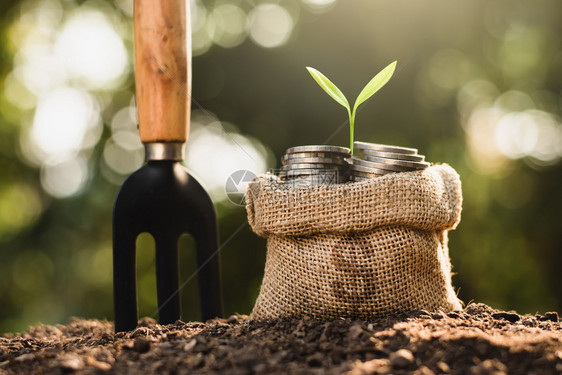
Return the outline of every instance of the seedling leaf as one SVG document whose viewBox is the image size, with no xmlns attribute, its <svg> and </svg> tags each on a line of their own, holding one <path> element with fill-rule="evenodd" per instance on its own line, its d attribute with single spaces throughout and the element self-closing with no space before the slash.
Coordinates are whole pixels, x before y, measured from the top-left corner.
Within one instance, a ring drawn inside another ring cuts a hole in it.
<svg viewBox="0 0 562 375">
<path fill-rule="evenodd" d="M 354 105 L 353 111 L 354 113 L 358 106 L 368 99 L 373 95 L 389 81 L 392 76 L 394 72 L 396 67 L 397 61 L 394 61 L 377 74 L 363 89 L 358 96 Z"/>
<path fill-rule="evenodd" d="M 317 70 L 311 67 L 306 68 L 315 80 L 326 93 L 327 93 L 336 101 L 341 105 L 350 110 L 350 106 L 348 101 L 342 92 L 325 76 Z"/>
<path fill-rule="evenodd" d="M 394 61 L 377 74 L 363 89 L 358 96 L 355 103 L 352 112 L 348 101 L 342 92 L 325 76 L 317 70 L 311 67 L 306 67 L 308 71 L 323 90 L 341 105 L 346 108 L 349 116 L 350 138 L 350 145 L 351 155 L 353 155 L 354 127 L 356 111 L 357 107 L 368 99 L 387 83 L 394 73 L 398 61 Z"/>
</svg>

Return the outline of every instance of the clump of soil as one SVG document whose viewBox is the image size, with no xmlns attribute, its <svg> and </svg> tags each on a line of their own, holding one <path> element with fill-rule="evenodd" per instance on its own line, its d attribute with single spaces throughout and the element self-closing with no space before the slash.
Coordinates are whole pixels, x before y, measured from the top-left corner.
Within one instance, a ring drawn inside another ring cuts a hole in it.
<svg viewBox="0 0 562 375">
<path fill-rule="evenodd" d="M 323 322 L 311 319 L 295 320 L 252 321 L 248 316 L 232 316 L 227 319 L 216 319 L 205 323 L 193 322 L 162 326 L 150 319 L 141 320 L 139 328 L 131 332 L 114 334 L 111 322 L 74 319 L 65 325 L 35 327 L 20 335 L 7 334 L 0 338 L 0 374 L 30 373 L 53 374 L 69 373 L 90 374 L 116 373 L 121 374 L 156 373 L 169 374 L 214 373 L 237 374 L 273 374 L 280 373 L 303 374 L 373 374 L 377 373 L 454 374 L 545 374 L 562 373 L 562 325 L 556 313 L 532 316 L 494 310 L 484 304 L 471 304 L 465 310 L 448 313 L 419 311 L 396 317 L 389 317 L 369 322 L 343 319 Z"/>
</svg>

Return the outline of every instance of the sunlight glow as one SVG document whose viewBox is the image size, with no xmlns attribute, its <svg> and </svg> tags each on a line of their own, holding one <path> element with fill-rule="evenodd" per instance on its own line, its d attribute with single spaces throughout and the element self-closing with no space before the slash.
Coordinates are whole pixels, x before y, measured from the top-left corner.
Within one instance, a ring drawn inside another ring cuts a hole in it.
<svg viewBox="0 0 562 375">
<path fill-rule="evenodd" d="M 45 163 L 71 157 L 77 154 L 82 148 L 84 139 L 89 131 L 93 130 L 96 134 L 100 133 L 98 128 L 101 126 L 99 120 L 99 111 L 91 95 L 83 91 L 66 87 L 57 89 L 41 99 L 36 110 L 30 135 L 30 139 L 35 150 L 29 150 Z"/>
<path fill-rule="evenodd" d="M 33 93 L 38 96 L 43 95 L 51 90 L 61 86 L 67 80 L 68 75 L 64 67 L 56 56 L 52 53 L 51 46 L 47 45 L 34 45 L 24 46 L 18 53 L 16 57 L 16 62 L 21 62 L 13 72 L 24 84 Z"/>
<path fill-rule="evenodd" d="M 191 1 L 191 11 L 192 55 L 195 56 L 201 55 L 208 51 L 212 44 L 212 40 L 207 29 L 212 28 L 214 33 L 214 25 L 207 25 L 207 12 L 204 6 L 201 5 L 199 1 Z"/>
<path fill-rule="evenodd" d="M 239 170 L 248 170 L 257 175 L 262 174 L 267 170 L 268 152 L 260 142 L 237 133 L 225 131 L 223 125 L 217 121 L 209 122 L 209 117 L 196 116 L 191 125 L 192 132 L 186 148 L 186 166 L 205 187 L 214 201 L 223 201 L 227 199 L 225 192 L 225 185 L 230 175 Z"/>
<path fill-rule="evenodd" d="M 41 183 L 43 188 L 52 196 L 58 198 L 66 198 L 78 194 L 84 187 L 88 177 L 87 163 L 84 157 L 76 157 L 63 160 L 62 162 L 55 164 L 45 164 L 41 170 Z"/>
<path fill-rule="evenodd" d="M 562 125 L 555 116 L 547 112 L 535 109 L 535 104 L 529 95 L 518 91 L 508 91 L 500 95 L 493 101 L 489 95 L 477 96 L 478 92 L 483 90 L 489 94 L 493 93 L 493 88 L 482 81 L 470 83 L 460 91 L 459 100 L 459 109 L 463 118 L 463 126 L 467 134 L 467 142 L 471 157 L 479 171 L 483 173 L 494 173 L 504 168 L 510 160 L 524 159 L 536 166 L 544 166 L 556 163 L 562 158 Z M 469 110 L 469 115 L 465 114 Z"/>
<path fill-rule="evenodd" d="M 143 146 L 140 140 L 137 128 L 136 106 L 128 106 L 122 108 L 116 112 L 111 121 L 112 137 L 106 142 L 103 153 L 103 160 L 110 169 L 120 175 L 128 175 L 142 166 L 144 158 Z"/>
<path fill-rule="evenodd" d="M 470 116 L 465 127 L 467 134 L 467 146 L 475 166 L 480 173 L 489 174 L 495 173 L 505 167 L 507 160 L 499 150 L 495 141 L 495 129 L 496 125 L 503 115 L 502 111 L 496 108 L 476 108 Z"/>
<path fill-rule="evenodd" d="M 316 12 L 323 12 L 329 9 L 336 4 L 336 0 L 302 0 L 302 2 L 312 10 Z"/>
<path fill-rule="evenodd" d="M 274 4 L 260 4 L 253 9 L 249 16 L 250 35 L 253 41 L 262 47 L 271 48 L 278 47 L 286 43 L 290 36 L 294 26 L 294 22 L 289 12 L 282 6 Z"/>
<path fill-rule="evenodd" d="M 133 16 L 134 6 L 134 1 L 132 0 L 116 0 L 116 3 L 119 8 L 126 14 L 132 17 Z"/>
<path fill-rule="evenodd" d="M 514 159 L 529 157 L 537 163 L 542 165 L 556 163 L 562 156 L 562 125 L 558 123 L 553 116 L 545 112 L 537 110 L 529 110 L 521 112 L 512 112 L 503 116 L 497 124 L 495 131 L 495 137 L 498 148 L 503 154 L 509 158 Z"/>
<path fill-rule="evenodd" d="M 23 3 L 21 16 L 9 27 L 9 37 L 13 45 L 17 47 L 35 45 L 44 45 L 50 43 L 56 34 L 56 30 L 60 24 L 63 17 L 64 11 L 63 7 L 59 0 L 41 0 L 37 1 L 27 1 Z"/>
<path fill-rule="evenodd" d="M 246 37 L 246 15 L 240 7 L 232 4 L 223 4 L 214 8 L 211 14 L 214 25 L 213 39 L 216 44 L 226 48 L 235 47 L 244 41 Z"/>
<path fill-rule="evenodd" d="M 521 158 L 531 154 L 535 148 L 537 144 L 539 134 L 539 130 L 535 123 L 532 115 L 525 112 L 514 112 L 503 115 L 497 123 L 495 127 L 495 142 L 499 150 L 507 157 L 513 159 Z"/>
<path fill-rule="evenodd" d="M 137 132 L 127 131 L 123 130 L 115 133 L 112 136 L 106 143 L 103 154 L 105 163 L 115 172 L 122 175 L 127 175 L 133 172 L 142 166 L 144 158 L 144 154 L 143 147 Z"/>
<path fill-rule="evenodd" d="M 52 196 L 62 198 L 81 193 L 88 180 L 87 158 L 92 148 L 98 143 L 103 131 L 100 114 L 100 103 L 89 90 L 114 90 L 128 77 L 129 65 L 127 53 L 120 35 L 104 13 L 89 6 L 74 7 L 63 16 L 63 6 L 58 0 L 40 0 L 34 6 L 22 7 L 22 15 L 10 30 L 10 37 L 17 50 L 14 59 L 14 69 L 8 78 L 6 90 L 14 90 L 7 98 L 15 105 L 23 109 L 35 109 L 32 121 L 22 119 L 23 130 L 20 139 L 23 154 L 32 165 L 41 168 L 41 184 L 45 191 Z M 132 2 L 121 1 L 125 13 Z"/>
<path fill-rule="evenodd" d="M 100 89 L 110 89 L 117 85 L 127 71 L 129 66 L 126 50 L 120 37 L 104 15 L 100 11 L 84 10 L 76 13 L 64 26 L 54 48 L 60 63 L 64 64 L 69 72 L 76 78 L 82 78 L 89 87 Z"/>
<path fill-rule="evenodd" d="M 457 102 L 458 110 L 461 116 L 461 124 L 465 126 L 467 118 L 471 115 L 474 110 L 479 107 L 483 107 L 492 105 L 499 94 L 498 90 L 491 82 L 484 80 L 473 80 L 463 86 L 457 93 Z"/>
<path fill-rule="evenodd" d="M 136 106 L 128 106 L 123 108 L 122 108 L 115 113 L 111 121 L 111 126 L 112 132 L 116 132 L 122 130 L 137 131 L 137 119 L 136 115 L 137 111 Z"/>
</svg>

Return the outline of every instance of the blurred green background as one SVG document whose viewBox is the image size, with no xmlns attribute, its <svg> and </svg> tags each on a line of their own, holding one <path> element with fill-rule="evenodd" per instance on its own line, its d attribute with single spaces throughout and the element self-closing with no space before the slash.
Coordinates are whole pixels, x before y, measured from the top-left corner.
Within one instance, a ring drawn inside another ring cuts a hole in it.
<svg viewBox="0 0 562 375">
<path fill-rule="evenodd" d="M 355 139 L 418 148 L 430 161 L 450 163 L 462 176 L 464 200 L 461 225 L 450 234 L 450 251 L 455 274 L 453 281 L 462 299 L 526 313 L 562 310 L 562 166 L 562 48 L 562 2 L 556 0 L 390 1 L 360 0 L 221 0 L 191 2 L 193 31 L 193 119 L 186 164 L 211 192 L 219 215 L 225 313 L 249 313 L 259 290 L 265 258 L 265 242 L 250 231 L 244 208 L 229 202 L 223 188 L 230 173 L 244 168 L 259 173 L 277 167 L 286 147 L 302 144 L 348 144 L 347 112 L 323 93 L 304 68 L 311 65 L 326 74 L 352 100 L 374 74 L 395 59 L 399 67 L 389 84 L 358 110 Z M 64 323 L 71 316 L 112 319 L 111 217 L 113 200 L 122 181 L 142 164 L 143 153 L 136 129 L 132 51 L 132 0 L 0 0 L 0 301 L 0 332 L 20 331 L 39 323 Z M 156 309 L 153 242 L 147 234 L 137 240 L 140 315 L 153 316 Z M 199 319 L 192 244 L 187 236 L 181 240 L 184 321 Z"/>
</svg>

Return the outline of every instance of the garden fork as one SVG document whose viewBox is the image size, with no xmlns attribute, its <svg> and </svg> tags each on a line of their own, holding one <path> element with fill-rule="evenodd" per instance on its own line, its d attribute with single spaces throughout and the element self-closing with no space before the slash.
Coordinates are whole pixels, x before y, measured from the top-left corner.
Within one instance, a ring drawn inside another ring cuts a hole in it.
<svg viewBox="0 0 562 375">
<path fill-rule="evenodd" d="M 202 321 L 222 315 L 216 217 L 213 204 L 208 194 L 180 163 L 184 155 L 184 144 L 187 139 L 189 126 L 191 85 L 191 55 L 189 5 L 188 0 L 134 0 L 135 67 L 136 91 L 140 137 L 145 147 L 146 164 L 130 176 L 123 184 L 116 198 L 113 214 L 113 253 L 115 332 L 134 330 L 138 319 L 136 280 L 136 237 L 143 232 L 148 232 L 154 237 L 156 248 L 156 274 L 159 321 L 162 325 L 172 323 L 181 318 L 180 306 L 178 267 L 178 239 L 184 233 L 191 233 L 196 243 L 200 305 Z"/>
</svg>

